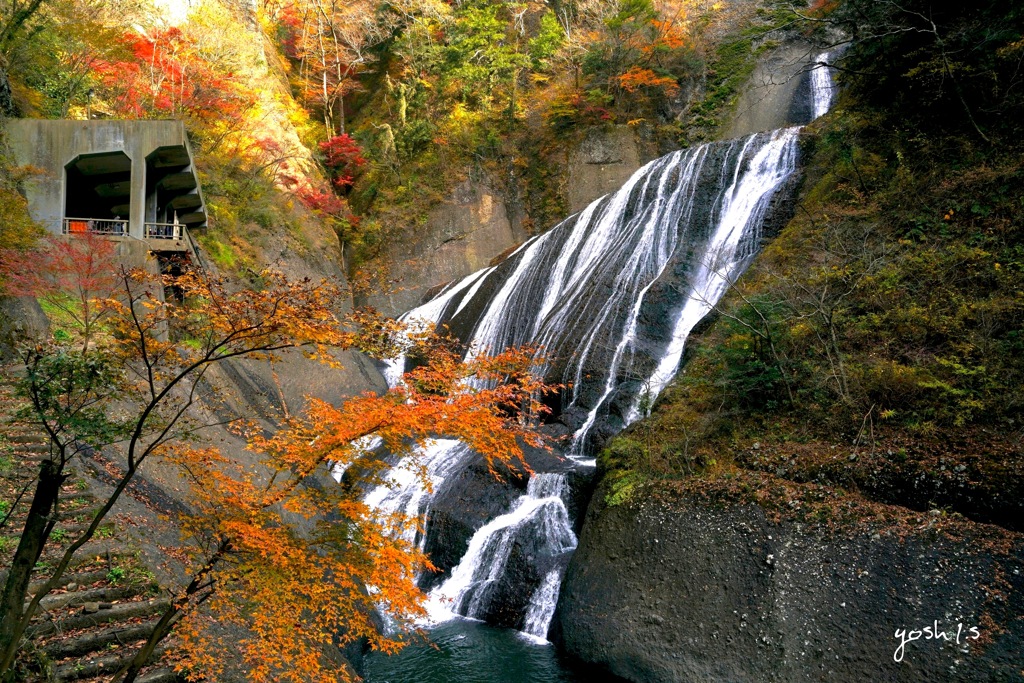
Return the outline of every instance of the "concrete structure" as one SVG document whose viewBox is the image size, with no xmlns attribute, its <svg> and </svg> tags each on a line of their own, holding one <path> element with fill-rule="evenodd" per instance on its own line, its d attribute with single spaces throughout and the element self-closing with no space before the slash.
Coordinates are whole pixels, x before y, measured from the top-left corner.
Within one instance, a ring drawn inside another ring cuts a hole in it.
<svg viewBox="0 0 1024 683">
<path fill-rule="evenodd" d="M 206 226 L 205 203 L 193 168 L 192 153 L 181 121 L 111 120 L 57 120 L 11 119 L 6 122 L 9 143 L 17 163 L 38 168 L 43 173 L 26 186 L 30 214 L 56 235 L 91 231 L 120 241 L 122 258 L 136 262 L 150 251 L 158 255 L 192 251 L 187 229 Z"/>
</svg>

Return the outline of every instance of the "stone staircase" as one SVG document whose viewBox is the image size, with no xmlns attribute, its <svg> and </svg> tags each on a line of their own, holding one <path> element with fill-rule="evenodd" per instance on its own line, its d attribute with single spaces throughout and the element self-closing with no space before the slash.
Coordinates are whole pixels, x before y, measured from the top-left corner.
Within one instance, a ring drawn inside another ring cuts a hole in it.
<svg viewBox="0 0 1024 683">
<path fill-rule="evenodd" d="M 31 642 L 38 671 L 36 680 L 99 682 L 113 681 L 113 676 L 150 634 L 170 599 L 161 593 L 153 575 L 126 546 L 114 521 L 103 524 L 94 538 L 78 551 L 71 567 L 59 581 L 59 587 L 43 598 L 26 635 Z M 0 518 L 9 517 L 0 527 L 0 568 L 10 565 L 27 512 L 36 472 L 42 460 L 49 457 L 48 440 L 41 434 L 11 422 L 0 422 Z M 86 481 L 72 470 L 62 492 L 58 521 L 36 569 L 37 579 L 30 588 L 30 595 L 37 591 L 67 546 L 86 530 L 99 504 Z M 166 661 L 167 647 L 163 643 L 152 666 L 137 679 L 141 683 L 170 683 L 180 680 Z M 0 396 L 5 407 L 11 404 Z M 23 498 L 15 507 L 19 494 Z"/>
</svg>

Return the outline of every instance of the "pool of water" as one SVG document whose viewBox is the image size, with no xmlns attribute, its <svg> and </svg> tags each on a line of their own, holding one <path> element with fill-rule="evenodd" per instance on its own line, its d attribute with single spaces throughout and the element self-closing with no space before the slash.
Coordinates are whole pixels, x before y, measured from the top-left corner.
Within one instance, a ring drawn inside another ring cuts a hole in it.
<svg viewBox="0 0 1024 683">
<path fill-rule="evenodd" d="M 393 656 L 370 652 L 364 660 L 364 680 L 368 683 L 579 683 L 584 680 L 572 672 L 564 658 L 558 655 L 553 646 L 532 641 L 513 630 L 494 627 L 479 622 L 458 619 L 441 624 L 427 633 L 427 642 L 412 643 Z"/>
</svg>

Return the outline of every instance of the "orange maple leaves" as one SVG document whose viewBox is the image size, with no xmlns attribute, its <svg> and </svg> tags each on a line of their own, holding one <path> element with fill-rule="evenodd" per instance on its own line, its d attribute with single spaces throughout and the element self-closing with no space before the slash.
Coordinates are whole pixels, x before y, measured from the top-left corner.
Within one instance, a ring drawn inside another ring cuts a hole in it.
<svg viewBox="0 0 1024 683">
<path fill-rule="evenodd" d="M 642 88 L 659 89 L 667 95 L 672 95 L 679 91 L 679 85 L 674 78 L 658 75 L 650 69 L 637 66 L 633 66 L 624 73 L 618 76 L 619 85 L 629 93 L 633 93 Z"/>
<path fill-rule="evenodd" d="M 329 282 L 288 279 L 274 271 L 257 274 L 255 287 L 242 289 L 197 270 L 158 279 L 139 270 L 116 269 L 104 255 L 107 244 L 70 240 L 59 243 L 69 249 L 85 248 L 88 267 L 68 282 L 39 281 L 65 295 L 78 290 L 96 315 L 95 335 L 85 344 L 42 343 L 32 351 L 38 357 L 77 355 L 112 369 L 73 391 L 70 404 L 86 403 L 95 412 L 116 414 L 116 431 L 101 425 L 86 434 L 78 415 L 59 410 L 35 415 L 54 434 L 72 429 L 71 438 L 102 448 L 107 438 L 117 441 L 124 457 L 123 474 L 84 535 L 62 557 L 37 600 L 51 588 L 147 460 L 161 459 L 189 483 L 188 510 L 176 518 L 191 556 L 191 580 L 177 592 L 149 640 L 129 664 L 129 675 L 136 675 L 159 640 L 176 630 L 185 646 L 178 666 L 188 675 L 216 680 L 228 656 L 240 658 L 252 681 L 331 681 L 347 679 L 346 670 L 324 657 L 334 646 L 365 639 L 375 648 L 391 652 L 402 646 L 400 636 L 380 632 L 376 610 L 382 607 L 403 633 L 424 615 L 424 595 L 416 585 L 416 574 L 433 567 L 405 530 L 420 527 L 420 518 L 377 511 L 363 501 L 363 490 L 383 482 L 387 461 L 366 446 L 370 436 L 425 477 L 417 447 L 440 435 L 461 439 L 482 456 L 496 473 L 508 467 L 526 469 L 521 444 L 542 445 L 530 422 L 547 411 L 541 400 L 549 390 L 534 373 L 541 360 L 533 349 L 507 350 L 462 361 L 456 344 L 427 332 L 408 333 L 398 324 L 365 310 L 340 314 L 341 291 Z M 366 393 L 337 406 L 310 398 L 303 414 L 255 423 L 234 421 L 255 458 L 246 463 L 197 438 L 212 420 L 224 420 L 224 391 L 208 370 L 235 359 L 268 360 L 286 349 L 298 349 L 312 359 L 335 366 L 337 351 L 357 349 L 382 358 L 405 348 L 417 362 L 401 385 L 383 394 Z M 164 302 L 158 293 L 169 286 L 182 294 L 180 303 Z M 342 485 L 328 477 L 337 466 L 347 469 Z"/>
<path fill-rule="evenodd" d="M 541 361 L 532 349 L 507 350 L 463 362 L 453 343 L 422 332 L 405 337 L 401 326 L 364 310 L 342 317 L 333 312 L 340 293 L 328 283 L 292 282 L 275 273 L 262 273 L 260 290 L 231 290 L 199 273 L 189 272 L 175 280 L 187 305 L 170 307 L 141 296 L 131 301 L 109 300 L 110 328 L 125 363 L 147 368 L 138 394 L 155 394 L 186 369 L 241 356 L 264 359 L 285 348 L 299 347 L 321 362 L 334 363 L 334 350 L 358 348 L 381 357 L 409 345 L 418 363 L 401 385 L 383 394 L 366 393 L 337 406 L 311 398 L 301 415 L 285 418 L 271 431 L 266 423 L 239 424 L 249 450 L 258 456 L 259 466 L 244 466 L 216 448 L 186 440 L 166 440 L 147 451 L 178 467 L 191 486 L 190 513 L 179 520 L 192 553 L 195 580 L 176 597 L 174 621 L 185 645 L 181 670 L 215 679 L 228 654 L 241 657 L 252 681 L 345 681 L 345 670 L 322 654 L 336 645 L 365 639 L 378 650 L 393 651 L 402 646 L 400 636 L 380 632 L 376 609 L 383 608 L 403 633 L 424 616 L 424 595 L 416 585 L 417 574 L 433 566 L 404 530 L 420 526 L 420 518 L 381 513 L 362 501 L 364 488 L 381 483 L 387 462 L 366 448 L 367 437 L 375 436 L 390 455 L 409 460 L 415 472 L 420 447 L 438 435 L 461 439 L 483 457 L 496 473 L 508 468 L 525 468 L 521 445 L 543 446 L 530 421 L 547 410 L 540 400 L 550 390 L 533 372 Z M 192 339 L 191 345 L 178 344 L 157 333 L 166 328 L 177 330 L 171 338 Z M 347 470 L 342 486 L 327 477 L 336 466 Z"/>
<path fill-rule="evenodd" d="M 264 456 L 264 472 L 245 471 L 210 449 L 181 449 L 169 456 L 187 468 L 197 485 L 197 513 L 187 520 L 186 530 L 199 547 L 215 547 L 229 541 L 231 549 L 211 574 L 217 585 L 208 616 L 194 612 L 182 632 L 190 647 L 186 665 L 217 675 L 205 653 L 227 647 L 242 655 L 252 681 L 303 681 L 344 679 L 343 669 L 322 660 L 325 648 L 366 638 L 373 648 L 391 652 L 402 646 L 400 639 L 377 629 L 375 610 L 382 606 L 396 625 L 407 629 L 424 616 L 424 595 L 415 584 L 418 573 L 433 566 L 402 530 L 420 525 L 419 517 L 380 513 L 362 501 L 364 487 L 379 483 L 386 462 L 365 449 L 365 437 L 376 436 L 387 451 L 416 462 L 418 447 L 439 434 L 459 438 L 480 453 L 495 470 L 524 466 L 520 442 L 543 445 L 526 417 L 546 412 L 539 399 L 548 389 L 532 372 L 538 362 L 531 350 L 511 350 L 463 363 L 455 352 L 421 338 L 419 347 L 432 347 L 423 364 L 407 374 L 405 383 L 382 395 L 366 393 L 339 406 L 311 399 L 304 415 L 288 420 L 272 435 L 254 431 L 248 436 L 249 449 Z M 340 465 L 349 475 L 345 486 L 308 486 L 312 479 Z M 225 641 L 214 636 L 216 623 L 245 626 L 250 635 Z"/>
</svg>

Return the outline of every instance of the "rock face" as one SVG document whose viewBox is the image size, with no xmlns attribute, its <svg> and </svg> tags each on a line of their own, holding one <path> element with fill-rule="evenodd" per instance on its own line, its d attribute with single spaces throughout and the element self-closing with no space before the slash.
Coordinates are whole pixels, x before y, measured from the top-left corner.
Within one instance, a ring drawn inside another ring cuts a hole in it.
<svg viewBox="0 0 1024 683">
<path fill-rule="evenodd" d="M 642 164 L 660 155 L 654 145 L 644 143 L 630 126 L 623 125 L 594 128 L 589 130 L 580 144 L 569 152 L 566 179 L 566 190 L 570 213 L 579 212 L 595 199 L 619 189 Z"/>
<path fill-rule="evenodd" d="M 412 233 L 392 241 L 381 258 L 401 279 L 395 291 L 388 293 L 372 293 L 359 297 L 358 304 L 372 306 L 388 315 L 397 316 L 417 306 L 429 292 L 439 285 L 458 279 L 484 267 L 529 237 L 523 225 L 525 217 L 513 201 L 508 201 L 484 181 L 467 180 L 455 188 L 446 202 L 432 209 L 426 221 Z M 566 151 L 565 181 L 564 190 L 570 213 L 576 213 L 601 196 L 618 190 L 642 164 L 660 155 L 655 145 L 644 141 L 632 128 L 623 125 L 591 128 L 579 143 L 571 145 Z"/>
<path fill-rule="evenodd" d="M 677 493 L 657 498 L 639 496 L 619 507 L 603 507 L 599 490 L 568 570 L 555 621 L 566 651 L 585 662 L 602 665 L 617 676 L 636 682 L 780 681 L 1024 681 L 1024 622 L 1014 617 L 1024 610 L 1024 541 L 980 525 L 957 541 L 920 528 L 900 536 L 862 533 L 826 533 L 792 522 L 772 523 L 761 508 L 752 504 L 725 508 L 696 503 Z M 904 637 L 893 637 L 899 630 L 919 638 L 905 645 L 901 662 L 893 660 Z M 928 639 L 938 624 L 951 640 Z M 1003 537 L 1002 552 L 981 540 Z"/>
<path fill-rule="evenodd" d="M 17 298 L 9 297 L 0 297 L 0 362 L 9 362 L 15 359 L 16 351 L 16 346 L 19 342 L 46 338 L 49 328 L 49 322 L 46 316 L 35 299 L 24 297 Z"/>
<path fill-rule="evenodd" d="M 373 306 L 387 315 L 397 316 L 418 305 L 425 293 L 436 285 L 456 279 L 487 266 L 489 262 L 508 248 L 525 240 L 527 235 L 509 208 L 498 194 L 483 184 L 465 181 L 455 189 L 448 200 L 431 211 L 426 223 L 413 234 L 391 241 L 382 259 L 402 278 L 396 291 L 389 293 L 372 293 L 360 299 L 357 303 Z"/>
<path fill-rule="evenodd" d="M 759 59 L 753 74 L 741 93 L 731 120 L 723 129 L 723 140 L 794 125 L 801 125 L 811 121 L 809 71 L 818 52 L 811 45 L 802 43 L 789 43 L 769 52 Z"/>
<path fill-rule="evenodd" d="M 473 534 L 489 521 L 509 510 L 516 499 L 526 493 L 527 477 L 506 472 L 497 477 L 480 458 L 473 458 L 459 471 L 448 477 L 437 491 L 429 510 L 425 548 L 439 572 L 422 578 L 420 586 L 429 589 L 443 582 L 463 557 Z M 568 489 L 566 503 L 570 519 L 574 520 L 577 534 L 582 526 L 584 513 L 593 488 L 593 470 L 576 468 L 560 454 L 527 447 L 525 451 L 526 459 L 531 468 L 540 472 L 564 472 Z M 528 599 L 545 575 L 527 561 L 516 563 L 514 554 L 508 574 L 502 578 L 503 590 L 513 599 Z M 523 610 L 505 609 L 501 606 L 506 600 L 500 598 L 494 601 L 498 610 L 521 616 Z M 531 575 L 524 581 L 517 581 L 515 574 L 521 577 L 527 573 Z"/>
</svg>

